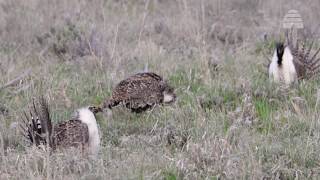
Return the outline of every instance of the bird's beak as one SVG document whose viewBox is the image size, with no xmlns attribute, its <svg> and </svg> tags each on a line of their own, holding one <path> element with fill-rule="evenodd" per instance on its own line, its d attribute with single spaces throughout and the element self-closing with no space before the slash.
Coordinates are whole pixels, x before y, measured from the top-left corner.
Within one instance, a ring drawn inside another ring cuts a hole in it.
<svg viewBox="0 0 320 180">
<path fill-rule="evenodd" d="M 95 114 L 100 113 L 98 112 L 103 112 L 102 108 L 98 106 L 93 106 L 95 107 L 91 107 L 90 110 Z"/>
<path fill-rule="evenodd" d="M 95 113 L 102 112 L 103 112 L 103 109 L 100 107 L 96 107 L 95 112 Z"/>
</svg>

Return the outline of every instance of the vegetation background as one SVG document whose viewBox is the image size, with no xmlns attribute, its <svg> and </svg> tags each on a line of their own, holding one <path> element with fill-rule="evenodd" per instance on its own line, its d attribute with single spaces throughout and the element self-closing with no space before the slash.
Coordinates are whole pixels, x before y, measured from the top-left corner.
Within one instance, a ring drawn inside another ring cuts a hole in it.
<svg viewBox="0 0 320 180">
<path fill-rule="evenodd" d="M 266 63 L 267 59 L 264 54 L 271 58 L 275 40 L 283 39 L 282 19 L 289 9 L 296 9 L 301 13 L 305 27 L 302 34 L 309 38 L 319 38 L 320 1 L 311 0 L 121 0 L 0 0 L 0 179 L 199 179 L 320 179 L 320 143 L 319 100 L 320 94 L 318 80 L 302 81 L 297 85 L 284 91 L 268 82 Z M 102 147 L 98 158 L 85 157 L 76 150 L 65 151 L 52 154 L 28 145 L 19 133 L 19 124 L 22 112 L 26 109 L 32 98 L 44 94 L 49 100 L 53 118 L 55 122 L 67 120 L 75 109 L 92 104 L 99 104 L 110 95 L 112 88 L 121 80 L 146 68 L 163 76 L 176 90 L 179 100 L 172 106 L 159 107 L 145 114 L 133 114 L 120 108 L 114 109 L 112 116 L 102 115 L 97 116 L 102 135 Z"/>
</svg>

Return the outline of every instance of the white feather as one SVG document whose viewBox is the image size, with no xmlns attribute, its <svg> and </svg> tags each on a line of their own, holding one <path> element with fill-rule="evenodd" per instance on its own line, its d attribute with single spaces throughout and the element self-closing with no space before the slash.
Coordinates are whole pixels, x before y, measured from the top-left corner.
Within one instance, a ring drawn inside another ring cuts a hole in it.
<svg viewBox="0 0 320 180">
<path fill-rule="evenodd" d="M 164 103 L 168 103 L 172 102 L 174 98 L 173 95 L 165 93 L 164 92 L 164 97 L 163 101 Z"/>
<path fill-rule="evenodd" d="M 279 82 L 283 82 L 287 85 L 289 85 L 295 81 L 297 80 L 297 75 L 295 67 L 293 61 L 293 56 L 290 49 L 287 46 L 284 51 L 282 63 L 282 66 L 279 66 L 278 63 L 277 50 L 275 50 L 272 60 L 272 61 L 269 67 L 269 78 L 278 83 Z"/>
<path fill-rule="evenodd" d="M 88 108 L 83 108 L 78 110 L 79 120 L 84 123 L 88 126 L 89 134 L 89 149 L 92 154 L 97 154 L 99 150 L 100 144 L 100 140 L 99 131 L 95 116 L 94 115 Z"/>
</svg>

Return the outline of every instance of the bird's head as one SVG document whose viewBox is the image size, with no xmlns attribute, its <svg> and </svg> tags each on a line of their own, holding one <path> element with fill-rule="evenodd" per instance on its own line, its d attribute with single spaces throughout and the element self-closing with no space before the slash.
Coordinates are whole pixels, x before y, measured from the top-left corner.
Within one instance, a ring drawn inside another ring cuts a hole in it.
<svg viewBox="0 0 320 180">
<path fill-rule="evenodd" d="M 102 108 L 98 106 L 88 106 L 88 109 L 94 114 L 98 114 L 96 113 L 102 112 Z"/>
<path fill-rule="evenodd" d="M 171 104 L 171 103 L 175 102 L 176 98 L 176 94 L 174 92 L 174 88 L 168 86 L 164 89 L 163 94 L 163 103 L 167 104 Z"/>
</svg>

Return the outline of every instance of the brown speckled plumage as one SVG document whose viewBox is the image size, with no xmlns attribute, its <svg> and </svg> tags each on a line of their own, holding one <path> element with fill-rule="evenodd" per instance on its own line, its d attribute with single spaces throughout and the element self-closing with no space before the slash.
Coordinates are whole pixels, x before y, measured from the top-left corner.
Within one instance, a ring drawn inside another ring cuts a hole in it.
<svg viewBox="0 0 320 180">
<path fill-rule="evenodd" d="M 48 144 L 53 149 L 71 147 L 80 147 L 84 148 L 88 146 L 89 136 L 88 126 L 84 123 L 79 120 L 77 116 L 71 120 L 52 125 L 49 108 L 47 101 L 42 97 L 37 101 L 33 100 L 32 107 L 29 108 L 29 113 L 24 113 L 23 123 L 21 127 L 23 134 L 31 144 L 33 144 L 37 146 L 42 144 L 44 145 Z M 101 109 L 92 106 L 88 109 L 94 113 L 94 114 L 101 111 Z"/>
<path fill-rule="evenodd" d="M 120 104 L 121 104 L 130 109 L 134 112 L 141 112 L 151 108 L 152 107 L 157 104 L 161 104 L 165 103 L 164 101 L 164 94 L 169 94 L 167 95 L 172 96 L 172 100 L 166 103 L 170 103 L 175 101 L 176 96 L 173 88 L 168 85 L 166 81 L 164 81 L 162 77 L 154 73 L 148 72 L 143 73 L 139 73 L 132 76 L 120 82 L 113 90 L 111 98 L 104 102 L 104 108 L 111 108 Z"/>
<path fill-rule="evenodd" d="M 70 121 L 63 122 L 58 124 L 54 126 L 54 131 L 52 139 L 53 141 L 53 145 L 56 147 L 66 147 L 70 146 L 75 147 L 83 147 L 88 146 L 89 136 L 88 129 L 87 125 L 78 120 L 68 120 Z"/>
</svg>

